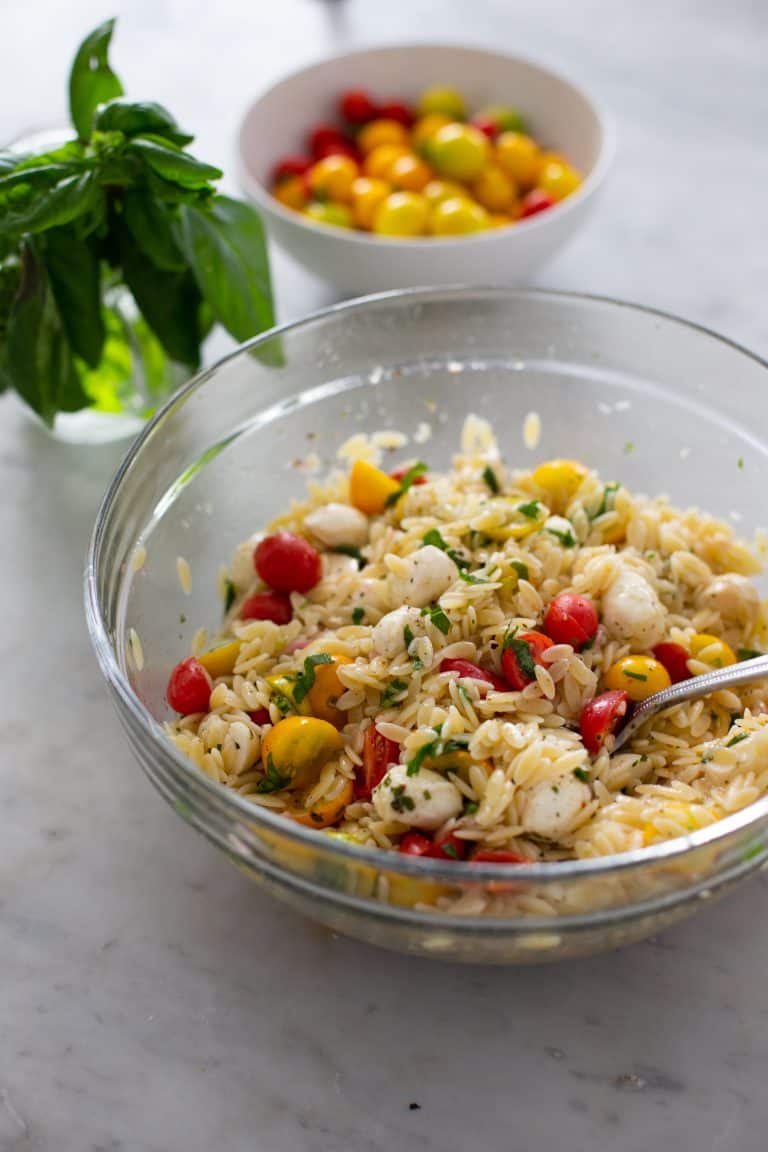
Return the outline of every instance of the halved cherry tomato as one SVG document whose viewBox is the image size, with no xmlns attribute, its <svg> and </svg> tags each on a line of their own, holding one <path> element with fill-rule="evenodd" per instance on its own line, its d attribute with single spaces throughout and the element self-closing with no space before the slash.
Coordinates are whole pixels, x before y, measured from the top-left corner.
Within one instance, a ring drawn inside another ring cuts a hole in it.
<svg viewBox="0 0 768 1152">
<path fill-rule="evenodd" d="M 686 662 L 691 658 L 691 654 L 681 645 L 671 642 L 662 642 L 652 649 L 654 657 L 664 666 L 673 684 L 692 678 Z"/>
<path fill-rule="evenodd" d="M 612 690 L 602 694 L 587 702 L 582 711 L 580 722 L 580 729 L 583 742 L 590 755 L 598 755 L 607 737 L 615 732 L 620 722 L 627 714 L 630 702 L 629 694 L 622 690 Z"/>
<path fill-rule="evenodd" d="M 547 609 L 544 621 L 544 628 L 555 643 L 569 644 L 578 652 L 595 637 L 599 622 L 595 607 L 589 599 L 576 593 L 564 592 L 554 597 Z"/>
<path fill-rule="evenodd" d="M 406 127 L 410 127 L 414 120 L 414 115 L 410 108 L 404 103 L 400 101 L 392 101 L 384 104 L 379 108 L 376 114 L 379 118 L 393 120 L 402 124 Z"/>
<path fill-rule="evenodd" d="M 302 176 L 311 166 L 312 161 L 303 156 L 285 156 L 275 164 L 272 173 L 272 179 L 275 184 L 294 176 Z"/>
<path fill-rule="evenodd" d="M 294 592 L 306 593 L 320 581 L 322 569 L 320 555 L 304 538 L 287 532 L 279 532 L 261 540 L 254 550 L 254 564 L 259 577 L 274 590 L 287 593 Z"/>
<path fill-rule="evenodd" d="M 446 832 L 434 837 L 430 854 L 434 858 L 456 860 L 463 860 L 466 854 L 467 842 L 451 832 Z"/>
<path fill-rule="evenodd" d="M 516 651 L 521 643 L 526 645 L 531 658 L 535 664 L 543 664 L 541 657 L 545 650 L 553 645 L 553 641 L 547 636 L 539 632 L 525 632 L 517 635 L 509 647 L 505 649 L 502 655 L 502 669 L 511 690 L 520 691 L 535 678 L 530 672 L 524 669 L 520 661 L 520 653 Z"/>
<path fill-rule="evenodd" d="M 342 142 L 346 142 L 342 133 L 336 125 L 329 123 L 325 123 L 316 125 L 309 134 L 307 141 L 311 155 L 316 159 L 320 158 L 320 152 L 319 150 L 331 143 Z"/>
<path fill-rule="evenodd" d="M 472 678 L 492 685 L 496 691 L 509 691 L 509 686 L 503 678 L 478 666 L 467 660 L 458 658 L 443 660 L 440 666 L 440 672 L 457 672 L 460 678 Z"/>
<path fill-rule="evenodd" d="M 188 715 L 208 710 L 212 684 L 211 678 L 205 669 L 195 657 L 190 656 L 176 665 L 172 671 L 167 686 L 166 697 L 170 708 L 183 715 Z"/>
<path fill-rule="evenodd" d="M 368 800 L 372 792 L 384 777 L 389 766 L 399 760 L 399 744 L 381 735 L 373 722 L 366 731 L 363 749 L 363 764 L 356 769 L 355 797 L 360 800 Z"/>
<path fill-rule="evenodd" d="M 507 863 L 519 865 L 530 863 L 530 860 L 522 854 L 513 851 L 500 849 L 479 849 L 472 855 L 470 863 Z"/>
<path fill-rule="evenodd" d="M 342 117 L 350 124 L 361 125 L 375 118 L 388 115 L 388 114 L 379 109 L 371 97 L 364 89 L 351 89 L 344 92 L 339 101 L 339 111 Z"/>
<path fill-rule="evenodd" d="M 429 838 L 417 832 L 408 832 L 402 838 L 398 846 L 398 851 L 403 854 L 410 856 L 421 857 L 428 857 L 432 855 L 433 843 Z"/>
<path fill-rule="evenodd" d="M 248 715 L 252 722 L 260 726 L 262 726 L 270 723 L 270 714 L 268 708 L 262 708 L 255 711 L 249 711 Z"/>
<path fill-rule="evenodd" d="M 280 592 L 266 591 L 257 593 L 247 599 L 241 607 L 240 616 L 241 620 L 269 620 L 278 625 L 288 624 L 292 620 L 293 610 L 289 596 Z"/>
<path fill-rule="evenodd" d="M 552 196 L 540 189 L 534 188 L 523 198 L 520 204 L 520 218 L 526 218 L 552 208 L 556 202 Z"/>
<path fill-rule="evenodd" d="M 406 467 L 401 467 L 390 473 L 391 478 L 401 483 L 409 469 Z M 423 475 L 417 475 L 412 482 L 412 486 L 422 485 L 427 483 L 427 478 Z"/>
</svg>

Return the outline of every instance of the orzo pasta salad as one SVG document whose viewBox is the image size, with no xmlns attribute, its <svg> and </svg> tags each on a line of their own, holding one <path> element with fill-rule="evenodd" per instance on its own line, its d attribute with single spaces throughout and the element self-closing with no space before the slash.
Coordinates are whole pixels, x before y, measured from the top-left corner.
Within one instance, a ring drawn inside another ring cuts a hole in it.
<svg viewBox="0 0 768 1152">
<path fill-rule="evenodd" d="M 449 860 L 510 862 L 596 857 L 649 845 L 707 826 L 768 792 L 768 690 L 761 685 L 717 694 L 664 712 L 614 755 L 612 738 L 634 702 L 676 681 L 755 654 L 768 645 L 768 613 L 751 579 L 761 568 L 757 550 L 736 538 L 730 526 L 696 509 L 674 509 L 663 497 L 634 494 L 575 460 L 548 460 L 527 471 L 502 463 L 490 425 L 470 415 L 451 471 L 436 471 L 420 460 L 392 472 L 383 469 L 375 436 L 347 446 L 348 465 L 239 547 L 221 579 L 226 619 L 216 647 L 182 661 L 172 672 L 166 697 L 180 717 L 168 725 L 173 741 L 207 776 L 251 801 L 325 834 L 388 850 Z"/>
</svg>

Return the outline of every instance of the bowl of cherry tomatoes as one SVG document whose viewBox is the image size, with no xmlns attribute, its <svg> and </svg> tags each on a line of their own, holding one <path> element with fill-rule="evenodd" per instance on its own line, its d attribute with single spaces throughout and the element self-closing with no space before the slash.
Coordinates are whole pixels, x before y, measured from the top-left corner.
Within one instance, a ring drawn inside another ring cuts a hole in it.
<svg viewBox="0 0 768 1152">
<path fill-rule="evenodd" d="M 290 75 L 269 89 L 248 109 L 239 133 L 242 185 L 261 210 L 273 239 L 310 271 L 352 294 L 427 284 L 476 281 L 515 285 L 526 280 L 574 234 L 592 207 L 612 159 L 612 134 L 604 114 L 582 89 L 555 72 L 531 61 L 489 51 L 451 46 L 409 45 L 360 51 L 326 60 Z"/>
</svg>

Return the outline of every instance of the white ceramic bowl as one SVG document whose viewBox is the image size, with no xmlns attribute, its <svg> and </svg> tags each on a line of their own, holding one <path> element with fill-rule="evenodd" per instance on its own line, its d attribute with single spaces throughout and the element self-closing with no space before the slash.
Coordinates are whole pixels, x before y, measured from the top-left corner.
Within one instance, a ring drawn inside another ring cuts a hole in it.
<svg viewBox="0 0 768 1152">
<path fill-rule="evenodd" d="M 245 191 L 259 205 L 273 239 L 311 271 L 346 292 L 357 294 L 393 288 L 472 281 L 513 285 L 523 282 L 574 234 L 592 206 L 613 154 L 612 132 L 595 102 L 569 80 L 531 61 L 489 51 L 451 46 L 413 44 L 360 51 L 332 58 L 292 74 L 268 90 L 250 107 L 241 126 L 239 138 L 241 176 Z M 464 93 L 471 109 L 502 102 L 519 107 L 536 137 L 553 150 L 562 151 L 586 176 L 579 191 L 548 212 L 504 228 L 453 238 L 398 239 L 321 225 L 281 205 L 269 192 L 270 171 L 280 155 L 304 151 L 307 131 L 314 122 L 336 119 L 336 105 L 341 90 L 362 86 L 381 98 L 413 100 L 424 87 L 439 83 L 453 84 Z"/>
</svg>

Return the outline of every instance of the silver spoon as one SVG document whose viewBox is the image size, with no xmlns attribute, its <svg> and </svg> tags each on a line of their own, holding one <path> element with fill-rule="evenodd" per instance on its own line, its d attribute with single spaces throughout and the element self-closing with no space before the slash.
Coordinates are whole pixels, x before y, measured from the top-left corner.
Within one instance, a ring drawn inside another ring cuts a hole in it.
<svg viewBox="0 0 768 1152">
<path fill-rule="evenodd" d="M 717 690 L 749 684 L 768 677 L 768 655 L 762 655 L 680 682 L 652 695 L 634 707 L 627 722 L 615 736 L 613 748 L 614 753 L 636 734 L 643 724 L 661 711 L 684 702 L 705 696 Z"/>
</svg>

